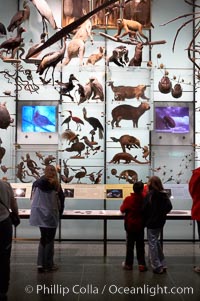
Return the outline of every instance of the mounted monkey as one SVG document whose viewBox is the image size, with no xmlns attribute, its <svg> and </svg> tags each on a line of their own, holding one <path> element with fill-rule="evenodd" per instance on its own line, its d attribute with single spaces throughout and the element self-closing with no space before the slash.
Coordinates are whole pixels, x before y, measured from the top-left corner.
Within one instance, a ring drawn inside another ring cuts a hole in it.
<svg viewBox="0 0 200 301">
<path fill-rule="evenodd" d="M 118 31 L 117 34 L 114 35 L 115 38 L 121 38 L 128 34 L 131 36 L 132 34 L 135 37 L 137 33 L 138 32 L 141 37 L 143 37 L 148 43 L 148 39 L 144 34 L 142 30 L 143 30 L 143 25 L 140 23 L 134 20 L 122 19 L 117 19 L 117 27 Z M 125 32 L 121 34 L 122 29 L 126 30 L 125 31 Z"/>
</svg>

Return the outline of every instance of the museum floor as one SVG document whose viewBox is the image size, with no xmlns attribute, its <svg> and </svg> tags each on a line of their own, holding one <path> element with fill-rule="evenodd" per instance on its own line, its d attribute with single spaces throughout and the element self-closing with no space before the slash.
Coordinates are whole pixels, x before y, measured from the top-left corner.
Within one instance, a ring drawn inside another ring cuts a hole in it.
<svg viewBox="0 0 200 301">
<path fill-rule="evenodd" d="M 185 243 L 165 243 L 164 248 L 168 266 L 168 270 L 166 274 L 158 275 L 152 273 L 151 269 L 143 273 L 138 272 L 137 266 L 131 271 L 126 271 L 122 269 L 121 264 L 124 258 L 125 246 L 123 243 L 118 244 L 114 243 L 108 244 L 108 255 L 104 260 L 103 253 L 103 244 L 90 244 L 82 243 L 56 242 L 55 247 L 55 262 L 60 266 L 58 271 L 46 273 L 38 273 L 35 264 L 37 253 L 37 248 L 38 242 L 30 242 L 18 241 L 13 243 L 11 263 L 11 280 L 8 298 L 9 301 L 21 300 L 36 301 L 42 300 L 55 301 L 66 300 L 71 301 L 110 300 L 114 301 L 135 300 L 144 301 L 149 300 L 158 301 L 167 300 L 186 301 L 199 300 L 200 296 L 200 275 L 193 271 L 193 265 L 200 264 L 200 251 L 199 244 Z"/>
</svg>

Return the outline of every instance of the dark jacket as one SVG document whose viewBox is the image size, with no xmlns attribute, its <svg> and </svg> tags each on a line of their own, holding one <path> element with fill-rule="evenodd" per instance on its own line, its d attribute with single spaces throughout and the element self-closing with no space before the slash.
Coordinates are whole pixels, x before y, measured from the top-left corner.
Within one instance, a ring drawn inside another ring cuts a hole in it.
<svg viewBox="0 0 200 301">
<path fill-rule="evenodd" d="M 143 211 L 142 213 L 143 207 L 144 197 L 144 193 L 139 194 L 133 193 L 131 193 L 131 195 L 126 197 L 120 207 L 120 211 L 123 213 L 125 213 L 125 221 L 124 219 L 125 230 L 128 232 L 137 232 L 141 231 L 144 227 L 143 216 Z"/>
<path fill-rule="evenodd" d="M 147 195 L 145 198 L 144 202 L 144 206 L 143 211 L 144 209 L 144 218 L 145 226 L 150 229 L 161 228 L 163 227 L 166 221 L 166 215 L 171 211 L 172 207 L 171 201 L 170 200 L 166 192 L 164 191 L 151 190 Z"/>
</svg>

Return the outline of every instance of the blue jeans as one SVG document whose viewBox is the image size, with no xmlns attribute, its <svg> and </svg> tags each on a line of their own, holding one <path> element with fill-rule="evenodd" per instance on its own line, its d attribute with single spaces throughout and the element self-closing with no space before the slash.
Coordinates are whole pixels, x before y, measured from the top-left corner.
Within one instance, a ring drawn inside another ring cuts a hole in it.
<svg viewBox="0 0 200 301">
<path fill-rule="evenodd" d="M 149 250 L 151 265 L 154 270 L 158 269 L 162 267 L 165 267 L 166 265 L 164 254 L 160 243 L 159 237 L 161 233 L 162 229 L 163 228 L 157 228 L 155 229 L 147 229 L 147 237 L 149 246 Z"/>
<path fill-rule="evenodd" d="M 39 245 L 38 250 L 38 252 L 37 265 L 46 269 L 51 268 L 53 267 L 54 263 L 53 259 L 54 255 L 54 241 L 56 232 L 56 228 L 48 228 L 40 227 L 41 236 Z"/>
</svg>

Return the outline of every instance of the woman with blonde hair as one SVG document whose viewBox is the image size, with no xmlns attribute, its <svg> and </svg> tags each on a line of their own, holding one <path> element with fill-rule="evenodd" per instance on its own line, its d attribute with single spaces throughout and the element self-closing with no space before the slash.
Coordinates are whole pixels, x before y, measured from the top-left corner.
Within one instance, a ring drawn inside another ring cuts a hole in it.
<svg viewBox="0 0 200 301">
<path fill-rule="evenodd" d="M 164 189 L 163 185 L 160 178 L 156 176 L 152 176 L 149 180 L 147 184 L 149 191 L 144 201 L 144 221 L 147 228 L 147 237 L 149 246 L 149 250 L 151 265 L 153 269 L 153 272 L 157 274 L 161 274 L 166 271 L 166 267 L 167 268 L 164 254 L 162 248 L 160 244 L 159 237 L 161 234 L 166 221 L 166 215 L 172 210 L 172 205 L 168 195 Z"/>
<path fill-rule="evenodd" d="M 34 182 L 32 188 L 32 199 L 30 219 L 30 224 L 33 226 L 38 226 L 40 230 L 41 236 L 38 251 L 37 266 L 38 264 L 38 272 L 45 272 L 57 270 L 58 268 L 54 263 L 53 259 L 54 255 L 54 242 L 57 226 L 58 226 L 59 218 L 62 214 L 64 209 L 64 194 L 58 179 L 56 168 L 52 165 L 47 165 L 44 171 L 44 175 Z"/>
</svg>

